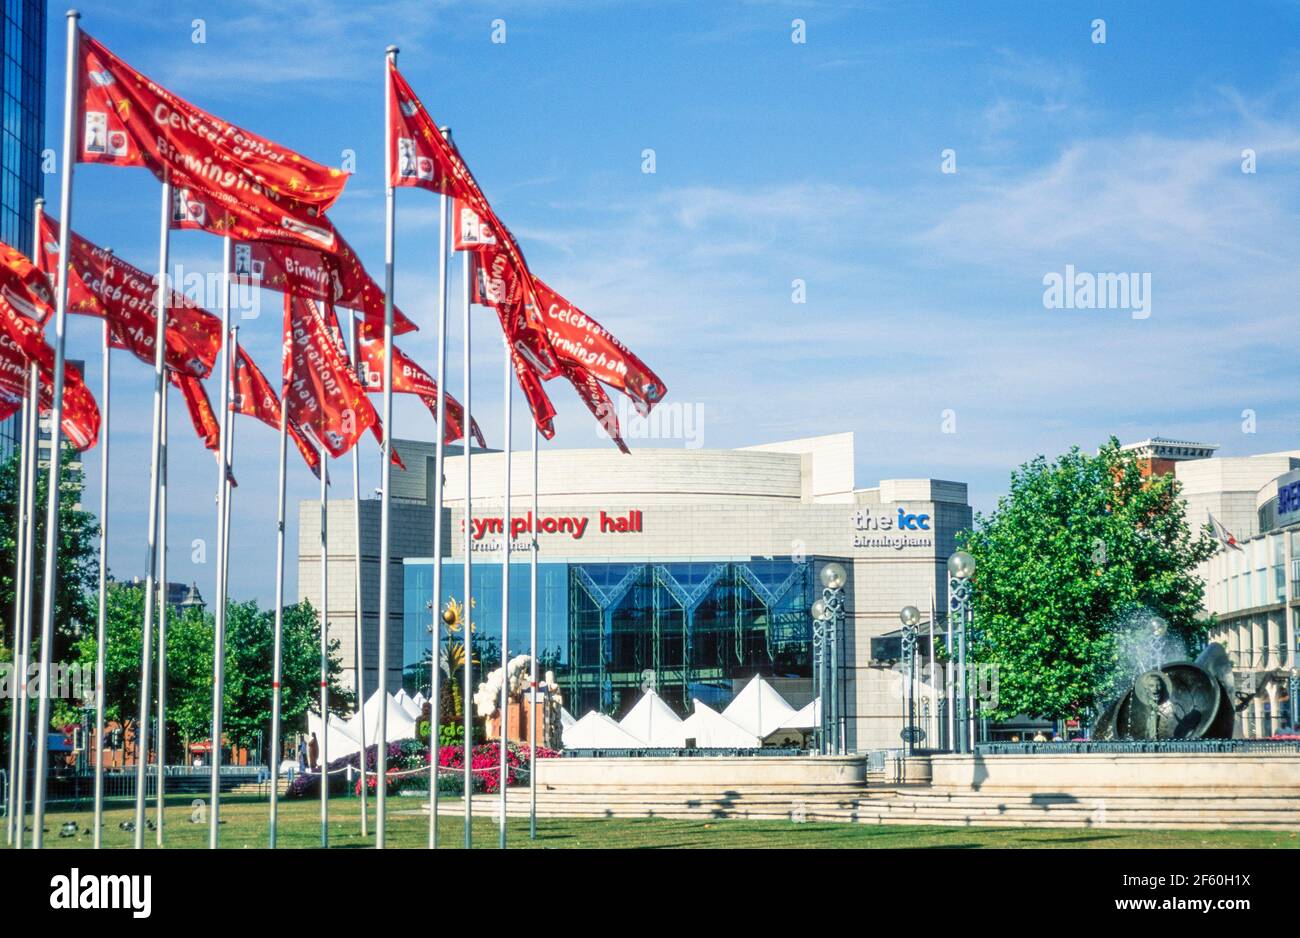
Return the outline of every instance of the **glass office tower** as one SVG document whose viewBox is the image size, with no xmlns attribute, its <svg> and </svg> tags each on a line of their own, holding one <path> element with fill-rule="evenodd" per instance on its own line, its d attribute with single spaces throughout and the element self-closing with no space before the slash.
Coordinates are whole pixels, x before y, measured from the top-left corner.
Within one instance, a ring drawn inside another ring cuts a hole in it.
<svg viewBox="0 0 1300 938">
<path fill-rule="evenodd" d="M 46 51 L 46 3 L 42 0 L 4 0 L 4 14 L 0 24 L 2 34 L 3 68 L 0 72 L 0 96 L 4 122 L 0 130 L 0 240 L 31 256 L 32 250 L 33 202 L 42 192 L 41 154 L 44 146 L 44 122 Z M 19 430 L 19 419 L 15 416 L 0 423 L 0 459 L 7 459 L 16 449 Z"/>
</svg>

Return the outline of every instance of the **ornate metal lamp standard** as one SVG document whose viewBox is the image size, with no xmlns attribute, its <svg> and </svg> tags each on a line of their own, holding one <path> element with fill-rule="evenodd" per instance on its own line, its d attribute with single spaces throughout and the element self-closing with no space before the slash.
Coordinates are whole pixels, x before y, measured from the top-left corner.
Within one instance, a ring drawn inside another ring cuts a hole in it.
<svg viewBox="0 0 1300 938">
<path fill-rule="evenodd" d="M 948 559 L 947 568 L 949 576 L 948 602 L 950 611 L 951 628 L 957 628 L 958 646 L 958 692 L 959 700 L 958 753 L 971 753 L 972 747 L 966 651 L 967 645 L 967 625 L 969 616 L 972 587 L 971 579 L 975 571 L 975 559 L 966 551 L 957 551 Z"/>
<path fill-rule="evenodd" d="M 844 567 L 835 561 L 825 565 L 821 571 L 822 596 L 812 604 L 814 665 L 814 698 L 820 700 L 818 719 L 818 751 L 822 754 L 843 752 L 844 743 L 839 706 L 839 627 L 844 615 L 844 589 L 847 583 L 847 574 Z"/>
<path fill-rule="evenodd" d="M 913 754 L 916 728 L 914 705 L 915 655 L 918 632 L 917 627 L 921 620 L 921 614 L 917 607 L 909 605 L 900 610 L 900 620 L 903 627 L 901 631 L 901 653 L 906 691 L 906 717 L 903 735 L 908 755 Z"/>
</svg>

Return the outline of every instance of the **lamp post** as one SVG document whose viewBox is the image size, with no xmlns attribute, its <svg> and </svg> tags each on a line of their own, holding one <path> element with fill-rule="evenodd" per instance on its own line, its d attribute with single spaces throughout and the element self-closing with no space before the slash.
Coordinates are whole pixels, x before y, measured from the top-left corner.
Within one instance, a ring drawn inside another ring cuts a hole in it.
<svg viewBox="0 0 1300 938">
<path fill-rule="evenodd" d="M 815 699 L 821 698 L 819 720 L 819 753 L 843 752 L 844 740 L 840 725 L 838 640 L 839 624 L 844 614 L 844 589 L 847 583 L 846 569 L 837 562 L 829 562 L 819 572 L 823 595 L 811 605 L 813 624 Z M 835 734 L 828 740 L 828 733 Z"/>
<path fill-rule="evenodd" d="M 917 627 L 921 620 L 920 611 L 914 606 L 909 605 L 900 610 L 900 620 L 903 626 L 901 636 L 902 659 L 905 675 L 907 702 L 903 737 L 906 745 L 906 750 L 909 755 L 914 752 L 914 732 L 915 728 L 914 705 L 914 686 L 915 652 L 917 637 Z"/>
<path fill-rule="evenodd" d="M 950 612 L 950 628 L 958 627 L 958 693 L 960 701 L 958 736 L 958 751 L 964 754 L 972 751 L 966 651 L 967 639 L 967 619 L 970 611 L 971 579 L 975 571 L 975 559 L 966 551 L 957 551 L 948 559 L 949 590 L 948 601 Z"/>
</svg>

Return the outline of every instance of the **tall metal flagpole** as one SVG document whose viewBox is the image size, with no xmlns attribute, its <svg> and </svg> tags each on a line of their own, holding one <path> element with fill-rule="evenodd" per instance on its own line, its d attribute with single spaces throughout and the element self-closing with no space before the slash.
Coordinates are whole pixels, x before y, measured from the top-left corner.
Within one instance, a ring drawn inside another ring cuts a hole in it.
<svg viewBox="0 0 1300 938">
<path fill-rule="evenodd" d="M 229 444 L 229 383 L 233 355 L 230 346 L 230 279 L 232 240 L 227 235 L 223 238 L 221 290 L 222 341 L 218 463 L 219 475 L 217 490 L 217 566 L 214 587 L 215 596 L 212 707 L 210 742 L 209 831 L 209 849 L 217 849 L 219 844 L 220 806 L 220 776 L 224 710 L 224 684 L 226 605 L 224 592 L 225 572 L 228 556 L 226 548 L 227 452 Z"/>
<path fill-rule="evenodd" d="M 146 569 L 141 661 L 140 697 L 136 735 L 136 794 L 134 844 L 135 849 L 143 849 L 147 798 L 146 786 L 149 745 L 149 720 L 152 709 L 151 679 L 152 673 L 153 632 L 156 596 L 155 576 L 158 564 L 159 488 L 162 447 L 161 428 L 165 389 L 164 361 L 169 282 L 168 271 L 170 216 L 172 205 L 172 188 L 168 177 L 162 186 L 158 287 L 156 315 L 152 444 L 148 522 L 148 553 Z M 62 232 L 70 225 L 65 217 Z"/>
<path fill-rule="evenodd" d="M 352 478 L 353 486 L 352 505 L 354 533 L 354 668 L 356 696 L 361 752 L 359 759 L 361 774 L 360 801 L 360 833 L 363 838 L 368 837 L 368 797 L 366 779 L 366 760 L 367 747 L 364 709 L 365 699 L 362 582 L 359 447 L 355 445 L 352 450 Z M 352 360 L 354 369 L 360 377 L 361 370 L 359 321 L 351 315 L 351 326 Z"/>
<path fill-rule="evenodd" d="M 383 337 L 384 363 L 383 390 L 383 441 L 381 449 L 381 506 L 378 608 L 378 687 L 380 691 L 377 750 L 376 821 L 376 847 L 384 850 L 386 837 L 387 713 L 389 572 L 390 488 L 391 464 L 393 357 L 392 342 L 393 318 L 395 215 L 395 191 L 392 185 L 391 97 L 388 91 L 390 65 L 395 65 L 398 49 L 394 44 L 386 49 L 384 98 L 385 116 L 385 291 Z"/>
<path fill-rule="evenodd" d="M 21 680 L 21 693 L 18 738 L 20 742 L 16 777 L 16 813 L 17 835 L 15 847 L 23 848 L 26 811 L 25 798 L 28 769 L 28 729 L 30 717 L 30 705 L 28 689 L 34 614 L 35 512 L 35 494 L 38 459 L 39 404 L 37 404 L 27 425 L 27 434 L 22 447 L 32 455 L 27 462 L 25 514 L 27 521 L 21 550 L 23 555 L 23 583 L 22 636 L 16 652 Z M 39 402 L 39 367 L 34 363 L 29 367 L 27 399 L 33 402 Z"/>
<path fill-rule="evenodd" d="M 19 492 L 15 532 L 15 599 L 13 615 L 13 657 L 14 671 L 11 716 L 8 776 L 9 785 L 6 794 L 6 830 L 7 844 L 13 845 L 15 834 L 15 809 L 17 790 L 21 784 L 18 774 L 18 750 L 25 748 L 25 741 L 20 734 L 20 709 L 25 706 L 26 656 L 22 643 L 23 635 L 22 624 L 26 575 L 24 561 L 25 530 L 29 521 L 27 513 L 27 464 L 31 454 L 27 445 L 29 422 L 40 406 L 24 393 L 21 420 L 22 443 L 20 447 Z M 21 840 L 22 831 L 19 823 L 18 834 Z"/>
<path fill-rule="evenodd" d="M 472 425 L 471 394 L 471 316 L 470 251 L 465 251 L 462 256 L 463 266 L 464 316 L 463 358 L 464 466 L 464 584 L 464 623 L 462 627 L 464 654 L 463 718 L 464 722 L 463 757 L 464 848 L 472 848 L 472 802 L 473 782 L 472 759 L 473 735 L 473 647 L 472 610 L 472 502 L 471 463 L 472 447 L 470 429 Z"/>
<path fill-rule="evenodd" d="M 161 434 L 162 442 L 160 472 L 159 518 L 159 550 L 158 677 L 158 703 L 155 742 L 156 758 L 156 842 L 159 847 L 163 846 L 164 831 L 165 767 L 167 670 L 166 659 L 169 594 L 167 568 L 168 463 L 169 447 L 168 417 L 170 396 L 165 388 L 161 418 Z"/>
<path fill-rule="evenodd" d="M 222 561 L 220 567 L 221 580 L 217 597 L 224 611 L 228 605 L 231 546 L 231 521 L 233 492 L 232 471 L 236 436 L 234 414 L 229 410 L 233 403 L 235 380 L 238 364 L 238 325 L 231 328 L 227 338 L 231 351 L 227 358 L 228 376 L 227 434 L 228 438 L 222 482 L 224 489 L 224 502 L 221 523 L 223 531 L 221 537 Z M 224 646 L 226 617 L 223 613 L 222 637 Z M 224 719 L 224 664 L 223 660 L 223 696 L 222 713 Z M 220 762 L 213 762 L 219 776 Z"/>
<path fill-rule="evenodd" d="M 328 555 L 327 494 L 329 453 L 322 442 L 319 447 L 320 459 L 320 548 L 321 552 L 320 569 L 321 594 L 320 629 L 320 679 L 319 699 L 322 731 L 318 744 L 320 771 L 320 799 L 321 847 L 328 847 L 328 802 L 329 788 L 328 765 Z"/>
<path fill-rule="evenodd" d="M 70 10 L 67 15 L 67 58 L 66 62 L 63 149 L 63 172 L 60 191 L 60 205 L 63 216 L 59 240 L 59 275 L 56 290 L 55 318 L 55 348 L 51 416 L 43 585 L 44 589 L 41 630 L 41 657 L 39 669 L 37 740 L 34 790 L 33 847 L 42 847 L 45 808 L 50 704 L 50 678 L 54 626 L 61 481 L 62 406 L 63 402 L 70 235 L 72 224 L 72 178 L 75 159 L 72 130 L 77 123 L 77 109 L 75 101 L 79 35 L 77 28 L 78 13 Z"/>
<path fill-rule="evenodd" d="M 29 576 L 28 564 L 24 549 L 27 526 L 32 522 L 28 505 L 28 463 L 34 456 L 28 444 L 30 422 L 39 420 L 39 401 L 28 394 L 29 384 L 24 374 L 23 408 L 21 418 L 21 434 L 19 476 L 19 494 L 15 532 L 15 590 L 13 652 L 15 675 L 11 712 L 10 751 L 6 807 L 6 824 L 7 844 L 13 845 L 16 825 L 19 847 L 24 833 L 21 817 L 15 826 L 15 810 L 19 791 L 26 780 L 19 776 L 19 751 L 25 749 L 25 732 L 20 732 L 20 710 L 26 706 L 27 662 L 28 649 L 23 643 L 23 622 Z M 41 245 L 40 233 L 44 199 L 39 197 L 34 201 L 33 258 L 39 268 Z"/>
<path fill-rule="evenodd" d="M 955 694 L 953 662 L 954 662 L 954 641 L 952 616 L 950 611 L 946 616 L 945 621 L 946 656 L 946 677 L 945 684 L 946 694 L 947 728 L 947 742 L 946 749 L 956 752 Z"/>
<path fill-rule="evenodd" d="M 283 596 L 285 543 L 286 483 L 287 407 L 282 388 L 280 407 L 277 523 L 276 580 L 273 649 L 271 753 L 272 766 L 270 799 L 269 848 L 276 848 L 278 817 L 278 795 L 281 754 L 281 693 L 282 669 Z"/>
<path fill-rule="evenodd" d="M 95 849 L 101 849 L 104 799 L 104 772 L 103 765 L 106 693 L 105 689 L 107 638 L 107 605 L 108 519 L 110 464 L 110 398 L 111 330 L 108 320 L 104 319 L 102 326 L 103 347 L 102 352 L 102 401 L 101 427 L 100 530 L 98 596 L 96 639 L 95 694 L 96 721 L 95 726 L 95 763 L 93 833 L 93 845 Z"/>
<path fill-rule="evenodd" d="M 938 734 L 938 711 L 937 682 L 935 668 L 934 632 L 936 608 L 935 594 L 932 588 L 930 599 L 930 608 L 928 646 L 928 667 L 930 694 L 930 709 L 931 719 L 927 721 L 927 731 L 934 733 L 929 748 L 934 749 Z"/>
<path fill-rule="evenodd" d="M 434 537 L 432 648 L 431 667 L 430 786 L 431 798 L 428 848 L 435 849 L 438 845 L 438 770 L 441 690 L 440 683 L 441 660 L 440 647 L 442 606 L 443 528 L 442 520 L 446 414 L 445 399 L 446 350 L 448 295 L 448 250 L 447 237 L 449 208 L 447 195 L 439 196 L 440 212 L 438 271 L 439 276 L 436 380 L 438 391 L 435 426 Z M 463 440 L 468 447 L 469 423 L 466 419 Z M 450 128 L 442 128 L 443 136 L 450 141 Z"/>
<path fill-rule="evenodd" d="M 534 421 L 532 428 L 532 508 L 529 527 L 531 536 L 530 579 L 530 703 L 527 717 L 530 736 L 529 757 L 530 817 L 530 839 L 536 839 L 537 833 L 536 814 L 536 750 L 537 744 L 536 721 L 538 678 L 537 644 L 538 592 L 538 553 L 539 543 L 537 528 L 539 514 L 538 431 Z"/>
<path fill-rule="evenodd" d="M 510 344 L 503 334 L 504 387 L 503 391 L 504 461 L 502 584 L 501 660 L 502 684 L 500 700 L 500 751 L 499 780 L 500 817 L 499 848 L 505 850 L 507 843 L 507 780 L 508 700 L 509 691 L 508 668 L 509 657 L 508 644 L 510 559 L 512 534 L 511 523 L 512 401 L 513 365 Z"/>
</svg>

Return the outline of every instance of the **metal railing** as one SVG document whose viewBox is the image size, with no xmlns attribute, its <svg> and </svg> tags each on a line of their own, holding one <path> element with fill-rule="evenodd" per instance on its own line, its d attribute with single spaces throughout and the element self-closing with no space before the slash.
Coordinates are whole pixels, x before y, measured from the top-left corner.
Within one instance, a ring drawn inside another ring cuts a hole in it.
<svg viewBox="0 0 1300 938">
<path fill-rule="evenodd" d="M 1098 741 L 1024 742 L 990 742 L 977 744 L 975 750 L 977 755 L 1028 754 L 1132 753 L 1300 753 L 1300 741 L 1276 740 L 1130 740 L 1126 741 Z"/>
<path fill-rule="evenodd" d="M 563 757 L 636 758 L 655 758 L 678 757 L 682 758 L 806 756 L 813 754 L 811 750 L 791 747 L 770 747 L 766 748 L 606 748 L 573 749 L 567 748 L 562 751 Z"/>
</svg>

